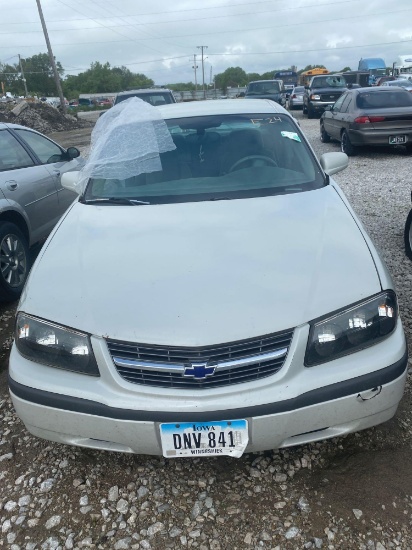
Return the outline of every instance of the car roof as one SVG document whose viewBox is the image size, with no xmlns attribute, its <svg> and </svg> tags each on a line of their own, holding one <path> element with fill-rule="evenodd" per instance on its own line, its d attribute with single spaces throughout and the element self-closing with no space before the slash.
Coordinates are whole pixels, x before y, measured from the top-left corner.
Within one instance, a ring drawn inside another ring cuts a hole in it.
<svg viewBox="0 0 412 550">
<path fill-rule="evenodd" d="M 267 79 L 263 80 L 260 80 L 250 81 L 249 84 L 261 82 L 280 82 L 283 80 L 279 79 Z"/>
<path fill-rule="evenodd" d="M 208 100 L 170 104 L 157 107 L 164 119 L 191 117 L 200 116 L 209 116 L 226 114 L 230 115 L 241 114 L 257 115 L 271 113 L 280 113 L 291 117 L 288 111 L 275 102 L 267 99 L 228 99 L 224 100 L 218 100 L 208 101 Z"/>
<path fill-rule="evenodd" d="M 126 90 L 120 92 L 119 91 L 117 95 L 121 95 L 126 94 L 124 95 L 136 93 L 142 94 L 146 93 L 149 94 L 153 94 L 154 92 L 161 93 L 166 92 L 170 92 L 171 94 L 171 90 L 163 88 L 146 88 L 142 89 L 138 89 Z"/>
<path fill-rule="evenodd" d="M 355 93 L 379 93 L 388 92 L 387 87 L 385 86 L 371 86 L 373 87 L 369 87 L 357 88 L 352 91 Z M 402 87 L 398 86 L 398 87 L 394 86 L 392 90 L 391 88 L 391 94 L 392 92 L 399 93 L 404 93 L 405 91 Z M 351 91 L 353 90 L 348 90 Z"/>
</svg>

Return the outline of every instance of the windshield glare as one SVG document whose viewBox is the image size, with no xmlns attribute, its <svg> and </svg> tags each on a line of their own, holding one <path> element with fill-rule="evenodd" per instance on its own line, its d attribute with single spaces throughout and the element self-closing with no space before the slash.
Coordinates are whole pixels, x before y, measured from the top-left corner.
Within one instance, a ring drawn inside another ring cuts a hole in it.
<svg viewBox="0 0 412 550">
<path fill-rule="evenodd" d="M 125 198 L 152 204 L 209 200 L 222 200 L 301 192 L 317 189 L 325 185 L 324 177 L 298 128 L 288 116 L 270 113 L 257 115 L 225 115 L 165 120 L 175 146 L 174 150 L 159 154 L 162 170 L 142 174 L 123 180 L 95 178 L 90 179 L 83 198 L 87 201 L 102 198 Z"/>
</svg>

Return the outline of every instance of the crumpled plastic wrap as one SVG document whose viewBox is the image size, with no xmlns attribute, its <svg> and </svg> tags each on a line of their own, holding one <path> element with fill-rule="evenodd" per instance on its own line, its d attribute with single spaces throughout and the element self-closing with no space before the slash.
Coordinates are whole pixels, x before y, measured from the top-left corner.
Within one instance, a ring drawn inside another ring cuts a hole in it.
<svg viewBox="0 0 412 550">
<path fill-rule="evenodd" d="M 78 182 L 79 192 L 83 192 L 90 178 L 102 178 L 112 180 L 114 185 L 119 184 L 126 179 L 144 173 L 148 173 L 162 170 L 160 154 L 176 148 L 165 122 L 160 114 L 159 109 L 138 98 L 132 97 L 111 108 L 102 116 L 98 120 L 92 132 L 90 154 L 80 173 Z"/>
</svg>

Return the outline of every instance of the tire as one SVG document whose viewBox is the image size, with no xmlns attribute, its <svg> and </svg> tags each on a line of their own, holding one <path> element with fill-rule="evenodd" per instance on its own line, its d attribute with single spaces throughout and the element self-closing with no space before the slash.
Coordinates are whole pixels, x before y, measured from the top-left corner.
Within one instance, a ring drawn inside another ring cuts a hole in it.
<svg viewBox="0 0 412 550">
<path fill-rule="evenodd" d="M 307 109 L 307 113 L 308 119 L 313 119 L 315 115 L 312 108 L 311 108 L 310 104 L 308 104 Z"/>
<path fill-rule="evenodd" d="M 323 123 L 321 121 L 320 126 L 320 138 L 322 143 L 329 143 L 331 139 L 328 133 L 325 131 Z"/>
<path fill-rule="evenodd" d="M 412 154 L 412 143 L 407 143 L 406 146 L 406 151 L 408 154 Z"/>
<path fill-rule="evenodd" d="M 405 225 L 404 235 L 405 251 L 406 256 L 411 260 L 412 260 L 412 209 L 411 209 L 407 217 L 407 219 Z"/>
<path fill-rule="evenodd" d="M 7 301 L 14 301 L 18 299 L 22 291 L 30 269 L 29 247 L 26 238 L 16 225 L 8 222 L 0 223 L 0 300 Z"/>
<path fill-rule="evenodd" d="M 341 135 L 341 151 L 349 156 L 354 156 L 356 153 L 356 148 L 351 144 L 349 136 L 346 130 L 343 130 L 342 134 Z"/>
</svg>

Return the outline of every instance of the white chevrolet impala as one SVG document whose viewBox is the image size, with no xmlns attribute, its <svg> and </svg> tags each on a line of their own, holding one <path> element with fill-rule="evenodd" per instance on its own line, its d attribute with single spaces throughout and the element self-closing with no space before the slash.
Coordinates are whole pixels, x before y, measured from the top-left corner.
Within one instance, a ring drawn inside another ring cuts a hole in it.
<svg viewBox="0 0 412 550">
<path fill-rule="evenodd" d="M 332 175 L 347 166 L 348 160 L 344 153 L 326 153 L 318 161 L 294 119 L 280 106 L 268 100 L 205 101 L 154 108 L 134 98 L 111 109 L 95 126 L 90 158 L 82 172 L 64 176 L 63 185 L 80 193 L 46 242 L 32 270 L 18 307 L 15 340 L 10 358 L 9 385 L 15 409 L 31 434 L 53 441 L 90 448 L 173 457 L 230 455 L 237 458 L 246 452 L 292 446 L 363 430 L 392 418 L 403 393 L 407 364 L 407 351 L 393 283 L 382 260 Z"/>
</svg>

